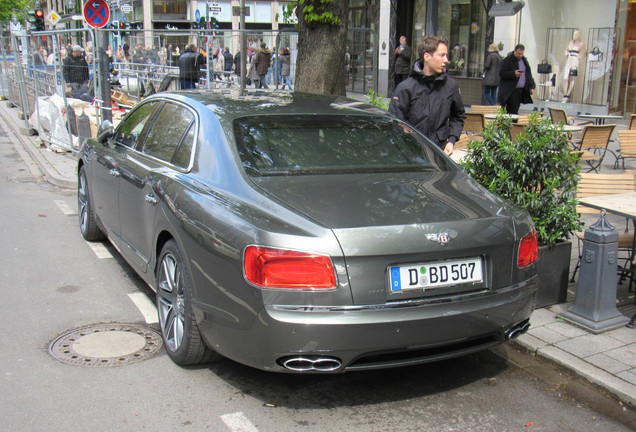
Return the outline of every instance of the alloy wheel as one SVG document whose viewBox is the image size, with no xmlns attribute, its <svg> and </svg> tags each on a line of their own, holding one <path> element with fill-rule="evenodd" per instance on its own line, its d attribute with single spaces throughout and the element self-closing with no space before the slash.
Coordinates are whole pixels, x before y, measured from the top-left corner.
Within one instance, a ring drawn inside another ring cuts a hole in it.
<svg viewBox="0 0 636 432">
<path fill-rule="evenodd" d="M 181 267 L 173 254 L 167 252 L 162 259 L 160 269 L 158 281 L 159 315 L 161 327 L 167 348 L 173 351 L 178 350 L 183 342 L 185 323 L 184 280 Z"/>
</svg>

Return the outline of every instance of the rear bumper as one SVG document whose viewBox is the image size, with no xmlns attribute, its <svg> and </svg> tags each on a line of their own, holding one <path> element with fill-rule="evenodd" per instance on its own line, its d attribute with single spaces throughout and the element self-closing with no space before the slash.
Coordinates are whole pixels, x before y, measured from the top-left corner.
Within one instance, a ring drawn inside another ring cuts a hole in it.
<svg viewBox="0 0 636 432">
<path fill-rule="evenodd" d="M 267 305 L 262 309 L 249 329 L 244 331 L 216 325 L 210 318 L 200 322 L 200 328 L 207 343 L 221 354 L 238 362 L 261 369 L 280 372 L 295 372 L 282 366 L 286 360 L 306 359 L 310 362 L 329 364 L 328 370 L 310 370 L 314 372 L 339 372 L 411 365 L 459 356 L 485 349 L 503 342 L 509 329 L 530 318 L 534 305 L 538 279 L 535 277 L 524 283 L 495 292 L 479 293 L 456 298 L 440 299 L 416 302 L 410 301 L 384 305 L 346 306 L 303 306 Z M 199 317 L 210 317 L 204 311 Z"/>
</svg>

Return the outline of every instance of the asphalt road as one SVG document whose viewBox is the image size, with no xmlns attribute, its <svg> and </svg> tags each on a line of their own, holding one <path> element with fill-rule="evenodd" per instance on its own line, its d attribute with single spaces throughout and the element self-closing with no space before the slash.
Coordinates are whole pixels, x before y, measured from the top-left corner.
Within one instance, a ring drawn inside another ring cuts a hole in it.
<svg viewBox="0 0 636 432">
<path fill-rule="evenodd" d="M 632 430 L 623 424 L 633 421 L 633 412 L 587 386 L 506 347 L 496 354 L 491 351 L 447 361 L 407 368 L 329 376 L 280 375 L 262 372 L 225 360 L 199 368 L 182 368 L 173 364 L 164 352 L 144 361 L 117 367 L 83 367 L 60 363 L 48 353 L 51 340 L 68 330 L 93 323 L 130 323 L 148 326 L 139 298 L 154 302 L 154 296 L 107 242 L 91 248 L 78 231 L 75 193 L 46 184 L 35 166 L 0 130 L 0 222 L 2 237 L 0 324 L 0 357 L 3 375 L 0 396 L 0 417 L 3 431 L 57 431 L 80 430 L 105 431 L 171 430 L 248 432 L 267 431 L 613 431 Z"/>
</svg>

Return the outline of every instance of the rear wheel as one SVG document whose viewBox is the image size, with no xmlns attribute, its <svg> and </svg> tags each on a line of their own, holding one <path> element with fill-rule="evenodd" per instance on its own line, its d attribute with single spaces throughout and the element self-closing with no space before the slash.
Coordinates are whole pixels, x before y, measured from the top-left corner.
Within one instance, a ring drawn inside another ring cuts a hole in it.
<svg viewBox="0 0 636 432">
<path fill-rule="evenodd" d="M 169 357 L 176 363 L 180 365 L 191 365 L 204 363 L 221 357 L 206 346 L 201 337 L 192 309 L 192 288 L 185 262 L 175 241 L 170 239 L 164 246 L 160 255 L 159 265 L 157 271 L 157 292 L 156 299 L 159 318 L 164 344 Z"/>
<path fill-rule="evenodd" d="M 89 194 L 89 189 L 85 166 L 82 166 L 79 171 L 78 182 L 78 209 L 80 230 L 84 239 L 88 241 L 96 241 L 103 240 L 105 236 L 96 223 Z"/>
</svg>

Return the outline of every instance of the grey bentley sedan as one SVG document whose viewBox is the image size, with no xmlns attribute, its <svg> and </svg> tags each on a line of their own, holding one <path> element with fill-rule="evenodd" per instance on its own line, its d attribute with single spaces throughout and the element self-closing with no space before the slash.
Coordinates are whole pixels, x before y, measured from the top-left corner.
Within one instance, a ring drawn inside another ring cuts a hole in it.
<svg viewBox="0 0 636 432">
<path fill-rule="evenodd" d="M 154 291 L 162 333 L 168 355 L 179 365 L 192 365 L 225 357 L 260 369 L 279 372 L 332 373 L 418 364 L 471 353 L 499 344 L 526 331 L 536 295 L 537 238 L 529 215 L 479 186 L 433 144 L 407 124 L 370 105 L 345 98 L 292 93 L 260 92 L 242 98 L 225 90 L 159 93 L 142 100 L 115 129 L 105 121 L 97 139 L 89 139 L 81 148 L 78 167 L 79 228 L 86 241 L 108 239 Z"/>
</svg>

